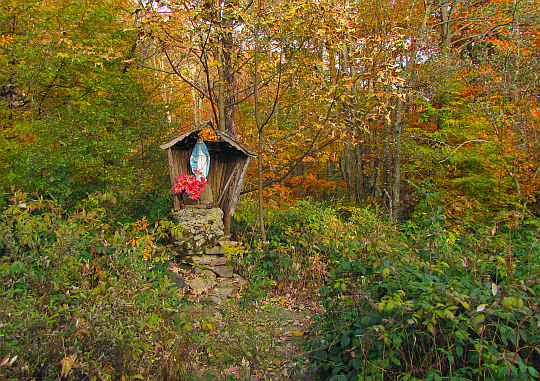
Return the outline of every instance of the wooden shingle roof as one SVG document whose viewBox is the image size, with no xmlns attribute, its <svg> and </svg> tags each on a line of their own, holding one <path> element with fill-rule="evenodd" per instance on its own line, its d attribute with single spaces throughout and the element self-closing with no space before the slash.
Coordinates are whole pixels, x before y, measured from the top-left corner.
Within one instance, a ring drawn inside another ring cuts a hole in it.
<svg viewBox="0 0 540 381">
<path fill-rule="evenodd" d="M 211 126 L 219 140 L 219 141 L 224 143 L 231 148 L 233 148 L 250 157 L 257 157 L 257 154 L 249 150 L 244 146 L 226 134 L 214 128 L 214 127 L 210 119 L 197 127 L 191 130 L 181 134 L 166 143 L 159 145 L 161 149 L 165 150 L 179 144 L 192 135 L 196 135 L 205 128 L 208 123 Z"/>
</svg>

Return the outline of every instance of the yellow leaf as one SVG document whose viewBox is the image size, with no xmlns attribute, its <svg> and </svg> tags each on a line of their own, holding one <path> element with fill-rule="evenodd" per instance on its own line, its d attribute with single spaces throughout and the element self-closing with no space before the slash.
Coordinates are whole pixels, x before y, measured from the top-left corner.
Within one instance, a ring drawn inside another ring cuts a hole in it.
<svg viewBox="0 0 540 381">
<path fill-rule="evenodd" d="M 74 366 L 75 364 L 75 360 L 73 357 L 69 356 L 61 360 L 62 371 L 61 372 L 61 377 L 67 377 Z"/>
<path fill-rule="evenodd" d="M 504 297 L 501 301 L 501 305 L 504 310 L 509 311 L 511 310 L 513 305 L 514 305 L 514 298 L 508 297 Z"/>
<path fill-rule="evenodd" d="M 0 364 L 0 366 L 7 366 L 9 362 L 10 354 L 8 354 L 2 361 Z"/>
<path fill-rule="evenodd" d="M 293 331 L 289 333 L 288 336 L 303 336 L 304 332 L 305 331 Z"/>
</svg>

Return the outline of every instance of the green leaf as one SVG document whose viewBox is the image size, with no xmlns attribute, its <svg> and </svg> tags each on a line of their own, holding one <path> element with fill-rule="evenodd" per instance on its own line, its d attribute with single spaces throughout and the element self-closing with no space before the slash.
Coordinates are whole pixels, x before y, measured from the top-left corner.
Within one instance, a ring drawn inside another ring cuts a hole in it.
<svg viewBox="0 0 540 381">
<path fill-rule="evenodd" d="M 349 362 L 349 366 L 353 367 L 354 369 L 358 370 L 362 368 L 362 361 L 358 358 L 354 358 Z"/>
<path fill-rule="evenodd" d="M 483 314 L 479 314 L 473 318 L 472 322 L 474 326 L 478 326 L 483 323 L 485 322 L 485 315 Z"/>
<path fill-rule="evenodd" d="M 540 377 L 540 375 L 539 373 L 534 367 L 530 366 L 526 368 L 530 376 L 536 378 Z"/>
</svg>

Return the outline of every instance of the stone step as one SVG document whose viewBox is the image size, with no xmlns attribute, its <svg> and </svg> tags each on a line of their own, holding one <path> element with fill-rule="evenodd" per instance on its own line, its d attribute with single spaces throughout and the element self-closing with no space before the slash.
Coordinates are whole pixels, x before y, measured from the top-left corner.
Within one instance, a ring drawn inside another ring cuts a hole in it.
<svg viewBox="0 0 540 381">
<path fill-rule="evenodd" d="M 230 259 L 226 257 L 219 257 L 215 259 L 214 259 L 210 262 L 210 266 L 217 266 L 224 265 L 230 262 Z"/>
<path fill-rule="evenodd" d="M 224 260 L 229 262 L 229 258 L 219 257 L 209 266 L 192 266 L 184 262 L 177 265 L 171 264 L 167 270 L 169 277 L 175 282 L 177 287 L 182 288 L 188 288 L 193 290 L 199 301 L 210 301 L 217 305 L 223 305 L 236 293 L 240 292 L 244 286 L 248 283 L 246 279 L 235 273 L 233 266 L 229 265 L 221 264 Z"/>
<path fill-rule="evenodd" d="M 219 266 L 211 266 L 210 269 L 212 271 L 220 277 L 223 278 L 230 278 L 233 276 L 234 270 L 233 266 L 227 265 L 221 265 Z"/>
<path fill-rule="evenodd" d="M 242 243 L 237 241 L 232 241 L 229 239 L 219 239 L 216 243 L 222 247 L 233 247 L 242 246 Z"/>
<path fill-rule="evenodd" d="M 222 257 L 221 255 L 215 254 L 204 254 L 200 255 L 194 255 L 189 257 L 192 262 L 201 265 L 209 265 L 212 261 Z"/>
<path fill-rule="evenodd" d="M 231 236 L 229 235 L 225 235 L 221 237 L 217 240 L 219 244 L 219 241 L 223 241 L 227 242 L 230 241 Z"/>
<path fill-rule="evenodd" d="M 220 247 L 222 246 L 216 246 L 209 248 L 205 249 L 205 254 L 208 255 L 225 255 L 225 251 Z"/>
</svg>

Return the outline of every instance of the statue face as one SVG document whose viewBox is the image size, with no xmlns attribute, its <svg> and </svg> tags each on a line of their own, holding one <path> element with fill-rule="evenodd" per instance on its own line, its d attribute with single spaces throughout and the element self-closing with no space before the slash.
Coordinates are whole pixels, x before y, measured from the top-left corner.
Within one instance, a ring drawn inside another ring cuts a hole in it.
<svg viewBox="0 0 540 381">
<path fill-rule="evenodd" d="M 197 143 L 201 143 L 203 142 L 203 138 L 202 135 L 198 135 L 197 138 Z"/>
</svg>

